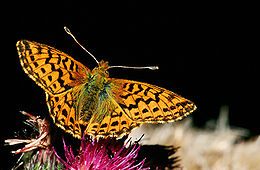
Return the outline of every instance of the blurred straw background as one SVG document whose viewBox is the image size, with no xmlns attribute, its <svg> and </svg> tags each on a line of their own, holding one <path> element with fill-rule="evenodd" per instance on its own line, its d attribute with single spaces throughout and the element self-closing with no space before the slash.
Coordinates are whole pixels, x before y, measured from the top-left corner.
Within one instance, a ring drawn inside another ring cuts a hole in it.
<svg viewBox="0 0 260 170">
<path fill-rule="evenodd" d="M 160 125 L 145 124 L 140 128 L 135 130 L 131 135 L 133 139 L 138 139 L 142 134 L 146 134 L 141 141 L 142 144 L 149 144 L 172 145 L 176 147 L 180 147 L 176 154 L 173 156 L 178 156 L 180 159 L 180 166 L 185 170 L 227 170 L 233 169 L 236 170 L 260 170 L 260 137 L 255 137 L 249 140 L 244 140 L 249 134 L 248 130 L 237 127 L 230 127 L 228 119 L 228 107 L 226 106 L 221 107 L 219 117 L 217 121 L 208 121 L 204 128 L 198 129 L 193 126 L 191 117 L 177 123 L 162 124 Z"/>
</svg>

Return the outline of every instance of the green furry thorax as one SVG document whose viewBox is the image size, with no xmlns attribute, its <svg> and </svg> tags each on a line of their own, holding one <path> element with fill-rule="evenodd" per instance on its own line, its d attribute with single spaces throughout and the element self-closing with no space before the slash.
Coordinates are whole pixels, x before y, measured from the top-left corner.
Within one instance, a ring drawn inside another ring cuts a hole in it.
<svg viewBox="0 0 260 170">
<path fill-rule="evenodd" d="M 77 91 L 75 94 L 75 99 L 76 116 L 78 120 L 81 120 L 85 122 L 88 122 L 96 111 L 98 105 L 98 101 L 99 97 L 104 89 L 106 82 L 107 84 L 107 79 L 99 75 L 92 75 L 89 79 L 89 81 L 79 86 Z"/>
<path fill-rule="evenodd" d="M 115 108 L 112 106 L 111 99 L 111 86 L 112 86 L 108 81 L 107 63 L 100 63 L 102 64 L 98 67 L 97 67 L 92 70 L 92 74 L 89 74 L 88 79 L 87 77 L 86 82 L 76 87 L 75 88 L 73 97 L 75 100 L 74 105 L 76 113 L 76 120 L 80 120 L 83 122 L 89 122 L 92 117 L 92 121 L 99 123 L 103 120 L 104 116 L 111 112 L 112 111 L 107 108 Z"/>
</svg>

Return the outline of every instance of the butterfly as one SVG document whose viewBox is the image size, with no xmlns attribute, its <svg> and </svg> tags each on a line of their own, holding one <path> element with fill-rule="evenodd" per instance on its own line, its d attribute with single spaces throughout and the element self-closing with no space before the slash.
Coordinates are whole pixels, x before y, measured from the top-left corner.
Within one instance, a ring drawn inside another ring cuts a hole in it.
<svg viewBox="0 0 260 170">
<path fill-rule="evenodd" d="M 143 123 L 159 123 L 174 122 L 182 119 L 188 115 L 196 109 L 195 104 L 175 93 L 160 87 L 146 83 L 131 80 L 110 78 L 108 72 L 109 67 L 108 62 L 102 61 L 98 62 L 98 66 L 91 70 L 65 53 L 47 45 L 25 40 L 17 41 L 17 48 L 21 65 L 26 74 L 32 79 L 46 92 L 46 102 L 49 110 L 50 116 L 55 124 L 66 132 L 71 134 L 75 137 L 80 139 L 83 134 L 94 136 L 108 137 L 109 136 L 118 137 L 124 134 L 129 134 L 134 128 L 138 127 Z"/>
</svg>

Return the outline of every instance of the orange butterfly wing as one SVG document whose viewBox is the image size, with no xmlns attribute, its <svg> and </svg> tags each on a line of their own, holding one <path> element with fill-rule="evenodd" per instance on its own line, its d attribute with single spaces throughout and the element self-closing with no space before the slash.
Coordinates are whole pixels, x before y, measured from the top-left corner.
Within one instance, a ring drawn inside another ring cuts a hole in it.
<svg viewBox="0 0 260 170">
<path fill-rule="evenodd" d="M 72 134 L 76 137 L 81 138 L 81 129 L 79 123 L 76 119 L 77 115 L 73 106 L 75 99 L 72 98 L 71 92 L 73 88 L 85 82 L 91 73 L 89 69 L 79 62 L 75 60 L 68 55 L 52 47 L 42 44 L 25 40 L 17 41 L 17 46 L 20 62 L 24 70 L 28 75 L 32 79 L 36 82 L 36 84 L 43 88 L 46 93 L 46 99 L 50 114 L 55 124 L 67 132 Z"/>
<path fill-rule="evenodd" d="M 118 137 L 124 134 L 128 134 L 135 128 L 139 127 L 140 124 L 139 123 L 132 120 L 128 117 L 120 107 L 116 107 L 110 114 L 104 116 L 104 117 L 101 122 L 90 121 L 90 122 L 86 128 L 85 130 L 85 134 L 89 134 L 90 135 L 107 137 L 108 136 L 114 137 Z"/>
<path fill-rule="evenodd" d="M 116 94 L 117 92 L 119 97 L 116 99 L 120 106 L 124 111 L 124 112 L 130 119 L 139 123 L 154 123 L 173 122 L 182 119 L 188 115 L 196 109 L 196 107 L 194 103 L 184 98 L 177 94 L 163 88 L 153 85 L 145 83 L 135 81 L 120 79 L 113 79 L 113 78 L 109 80 L 117 86 L 119 90 L 114 89 Z"/>
<path fill-rule="evenodd" d="M 24 70 L 29 76 L 32 79 L 41 87 L 48 93 L 54 95 L 60 94 L 83 82 L 87 79 L 88 74 L 91 71 L 87 68 L 85 66 L 68 55 L 52 47 L 42 44 L 25 40 L 17 41 L 17 47 L 19 55 L 20 62 Z"/>
<path fill-rule="evenodd" d="M 46 100 L 49 111 L 54 123 L 66 132 L 71 134 L 75 137 L 80 139 L 82 134 L 82 132 L 79 121 L 77 119 L 76 113 L 74 105 L 75 100 L 73 98 L 72 94 L 72 90 L 69 90 L 65 93 L 63 93 L 59 95 L 53 96 L 46 93 Z"/>
</svg>

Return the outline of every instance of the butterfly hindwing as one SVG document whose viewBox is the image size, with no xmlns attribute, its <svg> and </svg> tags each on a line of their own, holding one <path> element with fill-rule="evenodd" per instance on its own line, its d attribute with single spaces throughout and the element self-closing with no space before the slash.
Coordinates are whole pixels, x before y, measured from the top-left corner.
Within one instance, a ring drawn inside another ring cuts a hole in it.
<svg viewBox="0 0 260 170">
<path fill-rule="evenodd" d="M 90 121 L 90 123 L 86 129 L 85 132 L 85 134 L 90 134 L 96 136 L 105 136 L 118 137 L 124 134 L 129 134 L 134 128 L 139 127 L 139 123 L 135 122 L 129 118 L 125 113 L 124 115 L 122 108 L 118 107 L 108 115 L 105 116 L 100 123 Z"/>
<path fill-rule="evenodd" d="M 72 134 L 74 137 L 81 138 L 82 131 L 78 120 L 76 120 L 76 113 L 74 105 L 74 100 L 72 96 L 72 90 L 70 90 L 66 92 L 59 95 L 53 96 L 52 96 L 47 93 L 46 94 L 46 99 L 47 105 L 49 109 L 50 115 L 53 120 L 54 123 L 61 128 L 66 132 Z"/>
<path fill-rule="evenodd" d="M 24 70 L 29 76 L 31 78 L 41 87 L 48 93 L 54 95 L 62 93 L 76 85 L 81 83 L 88 77 L 86 77 L 90 71 L 89 69 L 85 67 L 85 66 L 68 55 L 52 47 L 42 44 L 25 40 L 17 41 L 17 47 L 21 64 Z"/>
<path fill-rule="evenodd" d="M 135 81 L 120 79 L 113 79 L 113 78 L 109 80 L 117 86 L 122 91 L 117 91 L 118 95 L 117 101 L 121 107 L 128 116 L 128 117 L 137 122 L 142 123 L 146 123 L 173 122 L 182 119 L 188 115 L 196 109 L 194 103 L 184 98 L 177 94 L 163 88 L 153 85 L 139 82 Z"/>
</svg>

